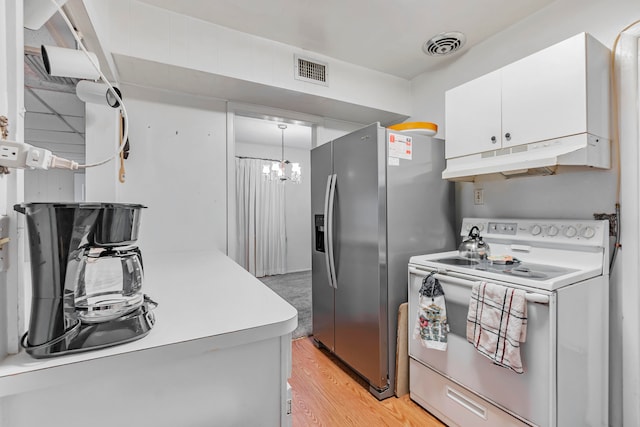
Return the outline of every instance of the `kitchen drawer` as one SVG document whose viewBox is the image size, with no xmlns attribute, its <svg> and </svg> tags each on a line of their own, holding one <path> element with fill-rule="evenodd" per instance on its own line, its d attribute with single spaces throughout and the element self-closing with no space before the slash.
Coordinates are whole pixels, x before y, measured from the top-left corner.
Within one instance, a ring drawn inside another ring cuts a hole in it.
<svg viewBox="0 0 640 427">
<path fill-rule="evenodd" d="M 448 425 L 452 426 L 473 427 L 512 427 L 529 426 L 533 425 L 523 422 L 498 408 L 492 404 L 465 389 L 451 382 L 444 377 L 413 359 L 410 357 L 410 398 L 419 404 Z"/>
</svg>

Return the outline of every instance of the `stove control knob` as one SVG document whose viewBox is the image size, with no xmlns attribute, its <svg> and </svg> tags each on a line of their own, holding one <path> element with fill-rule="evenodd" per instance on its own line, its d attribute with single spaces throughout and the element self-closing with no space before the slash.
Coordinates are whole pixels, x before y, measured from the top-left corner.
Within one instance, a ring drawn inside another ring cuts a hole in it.
<svg viewBox="0 0 640 427">
<path fill-rule="evenodd" d="M 547 233 L 548 235 L 554 237 L 552 236 L 556 236 L 559 232 L 559 228 L 554 225 L 552 225 L 548 228 Z"/>
<path fill-rule="evenodd" d="M 537 236 L 538 235 L 542 232 L 542 228 L 538 225 L 533 225 L 530 230 L 530 231 L 533 236 Z"/>
<path fill-rule="evenodd" d="M 564 235 L 569 238 L 575 237 L 577 233 L 577 229 L 573 226 L 568 226 L 564 231 Z"/>
<path fill-rule="evenodd" d="M 587 226 L 581 230 L 581 236 L 587 239 L 589 239 L 595 236 L 596 233 L 594 228 L 589 226 Z"/>
</svg>

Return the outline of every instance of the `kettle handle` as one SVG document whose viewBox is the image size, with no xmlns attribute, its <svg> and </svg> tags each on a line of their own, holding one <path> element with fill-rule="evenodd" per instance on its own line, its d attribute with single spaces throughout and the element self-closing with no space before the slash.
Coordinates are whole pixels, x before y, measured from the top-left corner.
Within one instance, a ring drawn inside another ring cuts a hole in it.
<svg viewBox="0 0 640 427">
<path fill-rule="evenodd" d="M 480 238 L 480 232 L 478 227 L 477 226 L 473 226 L 470 230 L 468 236 L 469 237 L 476 238 Z"/>
</svg>

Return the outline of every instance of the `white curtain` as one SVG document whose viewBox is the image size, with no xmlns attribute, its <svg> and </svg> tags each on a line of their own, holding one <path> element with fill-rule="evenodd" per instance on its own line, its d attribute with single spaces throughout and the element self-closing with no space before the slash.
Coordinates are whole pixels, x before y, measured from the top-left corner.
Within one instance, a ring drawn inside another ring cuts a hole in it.
<svg viewBox="0 0 640 427">
<path fill-rule="evenodd" d="M 257 277 L 278 274 L 284 274 L 286 269 L 285 193 L 284 182 L 276 181 L 265 181 L 262 176 L 262 165 L 268 163 L 262 160 L 236 158 L 236 210 L 238 218 L 237 255 L 238 263 Z"/>
</svg>

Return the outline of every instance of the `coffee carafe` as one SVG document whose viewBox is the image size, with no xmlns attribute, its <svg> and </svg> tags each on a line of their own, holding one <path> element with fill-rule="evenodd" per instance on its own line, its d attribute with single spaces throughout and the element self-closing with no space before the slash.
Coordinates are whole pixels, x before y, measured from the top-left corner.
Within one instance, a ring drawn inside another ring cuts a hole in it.
<svg viewBox="0 0 640 427">
<path fill-rule="evenodd" d="M 156 321 L 152 310 L 158 305 L 143 293 L 144 272 L 141 252 L 136 245 L 141 211 L 145 206 L 137 204 L 103 203 L 25 203 L 14 206 L 15 210 L 25 215 L 31 260 L 32 282 L 32 296 L 29 328 L 20 341 L 26 352 L 37 359 L 107 347 L 136 340 L 148 334 Z"/>
</svg>

